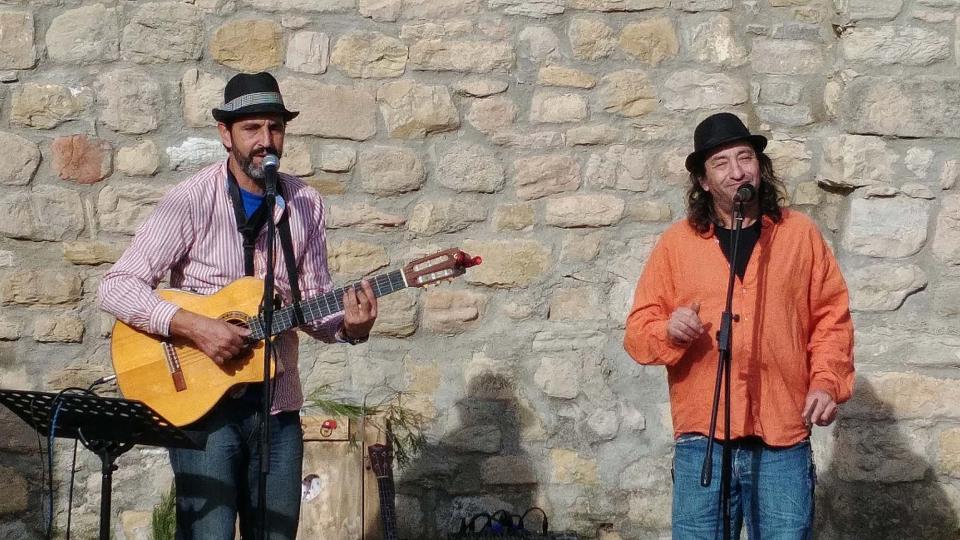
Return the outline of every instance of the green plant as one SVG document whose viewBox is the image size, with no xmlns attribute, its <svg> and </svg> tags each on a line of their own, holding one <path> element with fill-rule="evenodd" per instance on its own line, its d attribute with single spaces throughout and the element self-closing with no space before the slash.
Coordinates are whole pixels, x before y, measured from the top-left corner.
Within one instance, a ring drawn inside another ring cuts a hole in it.
<svg viewBox="0 0 960 540">
<path fill-rule="evenodd" d="M 398 466 L 402 468 L 411 462 L 426 445 L 425 429 L 426 425 L 426 417 L 403 404 L 404 398 L 409 397 L 409 393 L 400 391 L 386 385 L 376 387 L 367 394 L 361 404 L 334 400 L 326 397 L 330 392 L 330 385 L 324 385 L 313 391 L 307 399 L 308 407 L 317 409 L 330 414 L 345 416 L 363 422 L 371 421 L 381 425 L 392 448 Z M 368 399 L 373 393 L 383 393 L 383 398 L 368 406 Z M 356 444 L 354 439 L 351 433 L 351 443 Z"/>
<path fill-rule="evenodd" d="M 176 499 L 175 486 L 171 485 L 171 487 L 167 494 L 162 496 L 160 502 L 154 507 L 151 520 L 152 536 L 152 540 L 173 540 L 175 536 L 176 520 L 176 508 L 175 503 Z"/>
</svg>

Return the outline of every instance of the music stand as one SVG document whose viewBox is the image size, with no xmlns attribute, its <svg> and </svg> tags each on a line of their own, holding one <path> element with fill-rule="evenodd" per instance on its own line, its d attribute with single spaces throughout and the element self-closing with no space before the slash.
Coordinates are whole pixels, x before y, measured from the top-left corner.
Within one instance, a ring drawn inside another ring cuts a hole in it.
<svg viewBox="0 0 960 540">
<path fill-rule="evenodd" d="M 137 444 L 156 446 L 197 449 L 204 448 L 207 436 L 204 432 L 190 432 L 179 429 L 141 402 L 116 398 L 101 397 L 90 393 L 61 393 L 0 389 L 0 402 L 44 436 L 49 436 L 51 419 L 56 415 L 54 437 L 79 439 L 83 445 L 100 457 L 102 465 L 102 486 L 100 512 L 100 540 L 109 540 L 112 479 L 116 458 Z"/>
</svg>

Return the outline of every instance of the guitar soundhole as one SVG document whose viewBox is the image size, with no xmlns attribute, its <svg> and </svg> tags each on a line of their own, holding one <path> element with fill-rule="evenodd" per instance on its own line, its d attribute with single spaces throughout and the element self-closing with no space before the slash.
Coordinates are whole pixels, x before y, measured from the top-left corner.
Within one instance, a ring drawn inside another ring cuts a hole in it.
<svg viewBox="0 0 960 540">
<path fill-rule="evenodd" d="M 250 340 L 245 350 L 226 364 L 220 367 L 228 373 L 232 375 L 238 370 L 247 365 L 253 357 L 253 352 L 256 342 Z M 249 328 L 249 318 L 247 314 L 239 311 L 231 311 L 223 314 L 218 318 L 224 321 L 237 326 L 245 328 Z"/>
<path fill-rule="evenodd" d="M 220 319 L 232 324 L 245 328 L 249 328 L 248 316 L 245 313 L 237 311 L 231 311 L 224 314 L 220 316 Z"/>
</svg>

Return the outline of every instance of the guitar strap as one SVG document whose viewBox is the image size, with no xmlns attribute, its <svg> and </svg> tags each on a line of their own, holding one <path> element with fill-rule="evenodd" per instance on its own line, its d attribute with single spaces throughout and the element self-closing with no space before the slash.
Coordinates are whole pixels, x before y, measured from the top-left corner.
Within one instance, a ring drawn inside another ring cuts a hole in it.
<svg viewBox="0 0 960 540">
<path fill-rule="evenodd" d="M 266 205 L 262 205 L 247 219 L 237 181 L 228 169 L 228 179 L 229 193 L 233 204 L 237 227 L 243 239 L 244 263 L 245 275 L 250 276 L 254 275 L 254 257 L 255 245 L 261 229 L 266 222 L 267 216 Z M 284 211 L 278 224 L 281 248 L 289 279 L 297 325 L 303 324 L 305 320 L 302 312 L 297 265 L 293 251 L 292 240 L 289 223 L 289 211 Z M 282 188 L 278 182 L 278 192 Z"/>
</svg>

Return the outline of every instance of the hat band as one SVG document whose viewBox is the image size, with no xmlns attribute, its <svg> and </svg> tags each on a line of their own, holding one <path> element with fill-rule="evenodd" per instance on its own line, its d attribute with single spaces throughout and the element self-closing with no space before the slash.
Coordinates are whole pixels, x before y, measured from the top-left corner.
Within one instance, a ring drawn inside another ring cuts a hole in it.
<svg viewBox="0 0 960 540">
<path fill-rule="evenodd" d="M 231 112 L 253 105 L 266 104 L 277 104 L 283 107 L 283 101 L 280 93 L 276 92 L 259 92 L 242 95 L 234 99 L 220 107 L 220 110 Z"/>
</svg>

